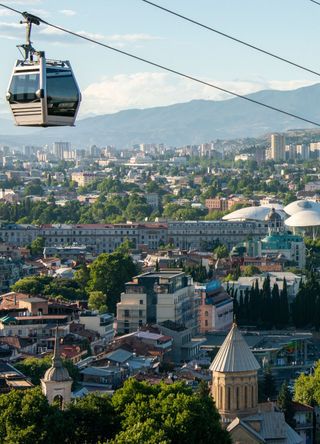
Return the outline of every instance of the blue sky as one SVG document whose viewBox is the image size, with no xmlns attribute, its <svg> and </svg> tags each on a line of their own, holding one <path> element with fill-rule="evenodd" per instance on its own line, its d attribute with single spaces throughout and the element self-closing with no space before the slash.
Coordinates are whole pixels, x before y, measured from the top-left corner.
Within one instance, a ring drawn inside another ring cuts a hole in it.
<svg viewBox="0 0 320 444">
<path fill-rule="evenodd" d="M 206 80 L 241 93 L 247 93 L 268 88 L 289 89 L 318 82 L 317 77 L 261 54 L 151 7 L 140 0 L 54 0 L 2 0 L 7 4 L 17 9 L 30 11 L 49 21 L 75 31 L 86 33 L 106 43 Z M 34 47 L 46 51 L 48 57 L 71 60 L 83 94 L 82 115 L 107 113 L 134 107 L 142 108 L 192 100 L 197 98 L 210 99 L 220 99 L 229 97 L 210 89 L 176 77 L 139 62 L 56 32 L 42 24 L 33 34 Z M 320 16 L 320 7 L 307 0 L 157 0 L 160 4 L 230 34 L 316 70 L 320 71 L 318 32 Z M 0 8 L 0 45 L 2 58 L 0 82 L 0 113 L 6 112 L 7 108 L 3 99 L 14 61 L 18 54 L 16 45 L 24 40 L 24 27 L 19 24 L 20 17 Z"/>
</svg>

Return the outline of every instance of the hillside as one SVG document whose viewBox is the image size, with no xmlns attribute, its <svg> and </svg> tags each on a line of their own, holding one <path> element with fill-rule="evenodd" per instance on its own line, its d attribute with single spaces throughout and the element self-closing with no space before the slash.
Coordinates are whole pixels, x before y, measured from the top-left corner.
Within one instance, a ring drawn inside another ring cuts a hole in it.
<svg viewBox="0 0 320 444">
<path fill-rule="evenodd" d="M 72 141 L 73 145 L 82 147 L 92 144 L 102 145 L 113 144 L 120 148 L 137 143 L 165 143 L 169 145 L 197 144 L 219 138 L 227 139 L 242 137 L 256 137 L 272 131 L 283 131 L 295 128 L 311 128 L 308 124 L 290 117 L 253 104 L 237 98 L 221 101 L 195 100 L 190 102 L 146 109 L 134 109 L 121 111 L 117 113 L 87 118 L 78 121 L 76 128 L 50 128 L 41 130 L 13 128 L 12 122 L 0 120 L 0 143 L 33 144 L 42 144 L 60 140 Z M 320 83 L 311 86 L 289 91 L 267 90 L 248 95 L 251 98 L 302 116 L 311 120 L 320 121 Z"/>
</svg>

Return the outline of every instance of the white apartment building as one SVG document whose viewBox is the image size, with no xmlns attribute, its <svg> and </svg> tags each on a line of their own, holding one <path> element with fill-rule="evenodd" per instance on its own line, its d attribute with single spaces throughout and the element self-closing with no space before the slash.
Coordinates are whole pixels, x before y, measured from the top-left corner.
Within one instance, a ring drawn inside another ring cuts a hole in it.
<svg viewBox="0 0 320 444">
<path fill-rule="evenodd" d="M 112 341 L 114 337 L 114 326 L 113 328 L 114 319 L 113 315 L 107 313 L 101 314 L 97 312 L 93 312 L 88 310 L 80 313 L 79 318 L 80 323 L 85 325 L 85 330 L 92 330 L 98 333 L 102 339 L 104 339 L 107 344 Z"/>
<path fill-rule="evenodd" d="M 135 331 L 141 326 L 149 324 L 158 324 L 167 321 L 196 330 L 197 328 L 197 306 L 198 304 L 191 278 L 181 271 L 173 270 L 171 271 L 151 272 L 142 274 L 133 278 L 132 282 L 128 282 L 125 287 L 125 291 L 121 295 L 121 300 L 117 305 L 117 329 L 118 333 L 129 333 Z"/>
</svg>

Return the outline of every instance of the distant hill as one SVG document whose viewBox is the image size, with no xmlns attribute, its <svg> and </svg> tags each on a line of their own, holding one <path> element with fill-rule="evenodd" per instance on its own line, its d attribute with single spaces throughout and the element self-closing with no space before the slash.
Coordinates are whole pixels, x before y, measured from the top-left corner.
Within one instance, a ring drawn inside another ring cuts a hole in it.
<svg viewBox="0 0 320 444">
<path fill-rule="evenodd" d="M 198 144 L 218 138 L 228 139 L 243 137 L 256 137 L 274 131 L 283 131 L 295 128 L 311 128 L 311 125 L 287 116 L 253 104 L 237 98 L 222 101 L 194 100 L 190 102 L 154 108 L 125 110 L 114 114 L 109 114 L 78 120 L 76 128 L 54 128 L 35 130 L 30 128 L 26 131 L 19 128 L 14 129 L 10 121 L 0 120 L 0 143 L 14 142 L 18 144 L 42 144 L 60 140 L 71 141 L 74 146 L 86 146 L 91 144 L 104 145 L 110 144 L 115 145 L 119 148 L 131 145 L 135 143 L 164 143 L 175 146 L 186 144 Z M 311 86 L 288 91 L 267 90 L 248 95 L 252 98 L 320 123 L 320 83 Z"/>
</svg>

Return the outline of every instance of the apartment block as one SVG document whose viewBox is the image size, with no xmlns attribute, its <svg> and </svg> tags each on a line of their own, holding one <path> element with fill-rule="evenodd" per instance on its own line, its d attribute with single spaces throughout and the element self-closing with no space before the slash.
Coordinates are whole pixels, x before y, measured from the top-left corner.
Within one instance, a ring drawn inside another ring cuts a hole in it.
<svg viewBox="0 0 320 444">
<path fill-rule="evenodd" d="M 171 271 L 151 272 L 135 276 L 131 282 L 126 283 L 125 290 L 121 295 L 121 300 L 117 305 L 117 329 L 118 333 L 129 333 L 135 331 L 140 327 L 151 324 L 159 324 L 168 320 L 196 331 L 197 327 L 197 302 L 191 278 L 183 272 L 176 270 Z"/>
</svg>

